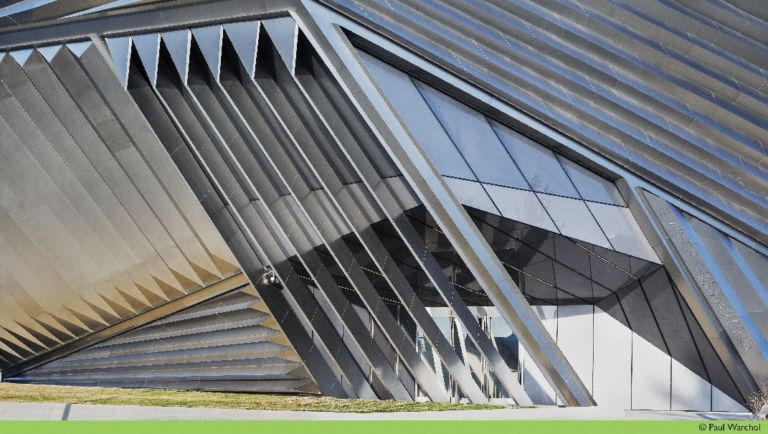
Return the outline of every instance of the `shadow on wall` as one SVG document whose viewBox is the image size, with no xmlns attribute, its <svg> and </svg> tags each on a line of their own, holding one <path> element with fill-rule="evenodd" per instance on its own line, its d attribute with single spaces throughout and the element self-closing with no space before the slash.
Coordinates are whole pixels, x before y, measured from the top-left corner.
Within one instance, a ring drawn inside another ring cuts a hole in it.
<svg viewBox="0 0 768 434">
<path fill-rule="evenodd" d="M 483 211 L 467 207 L 469 213 L 514 280 L 545 322 L 555 322 L 550 331 L 589 389 L 594 391 L 596 398 L 626 408 L 649 409 L 724 410 L 744 409 L 738 402 L 744 401 L 689 308 L 662 265 L 567 237 Z M 455 285 L 469 289 L 461 294 L 469 304 L 492 306 L 451 247 L 425 208 L 419 207 L 409 211 L 409 216 L 421 230 L 426 243 L 454 277 Z M 549 395 L 548 386 L 531 385 L 542 389 L 542 403 L 552 403 L 555 394 Z M 624 389 L 615 385 L 625 383 Z"/>
</svg>

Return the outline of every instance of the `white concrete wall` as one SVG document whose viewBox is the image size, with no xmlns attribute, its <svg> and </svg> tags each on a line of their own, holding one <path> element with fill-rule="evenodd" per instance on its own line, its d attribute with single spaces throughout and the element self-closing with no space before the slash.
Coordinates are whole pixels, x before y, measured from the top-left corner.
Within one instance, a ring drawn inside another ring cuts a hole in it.
<svg viewBox="0 0 768 434">
<path fill-rule="evenodd" d="M 520 368 L 522 371 L 522 384 L 534 403 L 544 405 L 554 405 L 556 402 L 556 395 L 555 391 L 549 384 L 539 369 L 522 346 L 521 346 L 519 355 L 520 359 Z M 557 306 L 533 306 L 534 311 L 537 313 L 543 324 L 553 338 L 557 339 Z"/>
<path fill-rule="evenodd" d="M 671 357 L 640 336 L 633 333 L 632 340 L 632 409 L 653 410 L 670 410 L 671 396 Z"/>
<path fill-rule="evenodd" d="M 589 305 L 573 306 L 535 306 L 534 309 L 600 407 L 615 409 L 654 410 L 679 410 L 743 412 L 747 410 L 718 389 L 600 309 Z M 523 385 L 535 404 L 550 405 L 558 402 L 554 391 L 525 350 L 521 348 L 520 354 Z"/>
<path fill-rule="evenodd" d="M 612 316 L 595 307 L 594 322 L 594 364 L 593 397 L 601 406 L 622 409 L 631 409 L 632 357 L 632 331 L 616 321 Z"/>
<path fill-rule="evenodd" d="M 594 335 L 593 326 L 594 317 L 593 312 L 594 307 L 590 305 L 575 305 L 571 306 L 562 306 L 557 309 L 558 334 L 557 341 L 560 348 L 590 393 L 593 393 L 593 382 L 594 356 L 593 339 L 588 339 Z M 557 404 L 564 404 L 559 400 Z"/>
</svg>

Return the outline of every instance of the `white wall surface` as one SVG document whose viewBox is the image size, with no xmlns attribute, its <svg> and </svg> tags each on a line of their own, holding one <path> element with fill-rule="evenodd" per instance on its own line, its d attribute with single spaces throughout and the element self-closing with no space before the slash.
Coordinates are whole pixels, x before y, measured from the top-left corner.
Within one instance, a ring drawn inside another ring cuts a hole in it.
<svg viewBox="0 0 768 434">
<path fill-rule="evenodd" d="M 632 364 L 632 409 L 655 410 L 669 410 L 671 399 L 671 357 L 640 336 L 633 333 Z"/>
<path fill-rule="evenodd" d="M 561 350 L 580 378 L 584 383 L 588 391 L 592 394 L 593 350 L 594 339 L 590 339 L 593 335 L 593 306 L 589 305 L 560 306 L 557 313 L 558 331 L 557 342 Z"/>
<path fill-rule="evenodd" d="M 707 411 L 711 410 L 712 396 L 712 385 L 674 359 L 672 361 L 672 410 L 694 410 Z"/>
<path fill-rule="evenodd" d="M 593 396 L 600 406 L 621 409 L 631 409 L 632 353 L 632 331 L 624 326 L 607 313 L 595 307 L 594 322 L 594 363 Z"/>
<path fill-rule="evenodd" d="M 544 405 L 554 405 L 556 402 L 556 394 L 554 389 L 547 381 L 542 373 L 530 357 L 526 350 L 521 345 L 520 352 L 520 366 L 523 371 L 522 380 L 523 386 L 534 403 Z M 556 339 L 557 335 L 557 306 L 533 306 L 534 310 L 542 321 L 543 324 L 552 337 Z"/>
<path fill-rule="evenodd" d="M 612 409 L 677 410 L 745 412 L 745 408 L 693 372 L 598 308 L 590 305 L 577 306 L 533 306 L 536 312 L 586 386 L 593 394 L 598 406 Z M 520 353 L 523 385 L 535 404 L 550 405 L 556 402 L 556 393 L 522 347 Z"/>
</svg>

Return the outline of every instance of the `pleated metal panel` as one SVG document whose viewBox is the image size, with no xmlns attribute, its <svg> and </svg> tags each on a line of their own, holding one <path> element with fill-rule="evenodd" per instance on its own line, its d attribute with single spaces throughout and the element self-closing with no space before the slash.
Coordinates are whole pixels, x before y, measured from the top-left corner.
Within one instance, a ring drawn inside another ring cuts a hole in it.
<svg viewBox="0 0 768 434">
<path fill-rule="evenodd" d="M 251 286 L 218 297 L 98 344 L 12 378 L 13 382 L 90 386 L 208 390 L 250 392 L 292 393 L 317 393 L 318 389 L 283 334 L 276 328 L 274 320 Z"/>
<path fill-rule="evenodd" d="M 190 137 L 192 149 L 212 140 L 223 150 L 212 154 L 213 147 L 198 156 L 209 171 L 208 176 L 223 184 L 226 200 L 232 202 L 249 231 L 255 231 L 265 263 L 270 263 L 286 286 L 305 325 L 316 333 L 315 344 L 348 395 L 368 398 L 394 396 L 402 399 L 410 396 L 397 379 L 392 366 L 381 357 L 380 349 L 363 340 L 369 333 L 349 309 L 349 302 L 336 288 L 336 284 L 311 249 L 324 239 L 335 240 L 348 231 L 339 228 L 343 223 L 337 218 L 307 220 L 306 209 L 315 209 L 314 213 L 329 205 L 314 175 L 286 141 L 291 139 L 277 122 L 282 122 L 270 104 L 277 104 L 280 99 L 267 102 L 263 93 L 265 89 L 254 82 L 236 80 L 237 64 L 228 63 L 235 59 L 226 57 L 228 48 L 238 54 L 243 53 L 239 38 L 244 33 L 227 28 L 224 58 L 221 53 L 223 30 L 221 26 L 205 29 L 192 29 L 192 44 L 170 45 L 165 37 L 156 81 L 159 97 Z M 278 63 L 286 51 L 281 48 L 288 45 L 288 54 L 295 46 L 295 22 L 278 21 L 262 23 L 265 30 L 258 34 L 258 48 L 267 55 L 260 68 L 285 67 Z M 312 285 L 304 288 L 285 252 L 297 252 L 304 269 L 310 272 Z M 354 332 L 352 341 L 345 344 L 332 325 L 333 318 L 340 318 L 344 326 Z M 320 287 L 333 309 L 321 313 L 312 289 Z M 364 378 L 372 368 L 372 374 L 384 380 L 385 390 L 375 393 L 370 386 L 383 381 Z M 275 38 L 286 37 L 279 52 L 269 41 L 267 32 Z M 144 71 L 152 71 L 147 62 L 158 54 L 150 53 L 141 60 Z M 346 187 L 350 198 L 354 197 L 354 177 L 344 176 L 353 183 Z M 363 366 L 374 363 L 362 371 L 355 354 L 361 350 Z M 222 86 L 209 82 L 209 73 L 213 78 L 221 74 Z M 256 54 L 256 38 L 251 38 L 252 44 L 250 57 Z M 174 78 L 188 78 L 188 87 L 181 82 L 173 83 Z M 243 65 L 253 64 L 254 58 L 244 57 Z M 312 234 L 314 223 L 321 226 L 320 233 Z M 294 197 L 306 197 L 307 202 L 301 205 Z M 129 90 L 140 86 L 129 79 Z M 179 56 L 178 50 L 192 50 L 189 54 Z M 186 58 L 187 64 L 173 63 L 180 58 Z M 263 148 L 254 154 L 249 145 Z M 276 226 L 276 216 L 287 231 Z M 295 196 L 295 188 L 304 188 L 303 193 Z M 280 140 L 289 145 L 284 148 L 277 147 Z M 265 227 L 272 228 L 272 235 L 262 231 Z M 339 244 L 335 249 L 343 254 L 344 247 Z M 201 127 L 214 134 L 206 137 Z M 258 33 L 259 23 L 250 23 Z M 301 225 L 291 230 L 292 221 Z M 227 146 L 219 141 L 227 136 Z M 267 80 L 263 86 L 275 86 Z M 228 168 L 222 158 L 231 161 Z M 224 110 L 235 115 L 228 118 Z M 380 219 L 375 213 L 370 218 Z"/>
<path fill-rule="evenodd" d="M 114 75 L 110 57 L 90 41 L 1 54 L 0 71 L 5 85 L 0 98 L 0 128 L 3 138 L 0 203 L 3 311 L 0 321 L 0 351 L 7 367 L 64 345 L 239 273 L 236 261 L 142 115 Z"/>
<path fill-rule="evenodd" d="M 0 3 L 0 28 L 19 26 L 27 24 L 38 23 L 60 19 L 108 11 L 133 6 L 157 2 L 163 0 L 83 0 L 74 2 L 68 1 L 44 0 L 11 0 L 13 1 Z"/>
<path fill-rule="evenodd" d="M 82 2 L 77 12 L 63 1 L 17 16 L 21 27 L 0 40 L 21 48 L 1 56 L 0 124 L 9 161 L 0 162 L 0 279 L 11 312 L 24 312 L 0 329 L 0 365 L 33 366 L 108 336 L 129 322 L 204 293 L 242 270 L 258 295 L 322 394 L 342 397 L 487 401 L 491 388 L 521 404 L 531 402 L 512 367 L 481 328 L 470 306 L 495 305 L 564 403 L 589 406 L 591 385 L 584 383 L 530 308 L 538 303 L 595 304 L 686 368 L 740 402 L 754 388 L 765 360 L 764 255 L 752 249 L 765 239 L 764 118 L 764 71 L 753 60 L 764 52 L 763 24 L 745 4 L 653 2 L 651 6 L 617 1 L 473 2 L 391 2 L 323 1 L 358 22 L 350 26 L 373 39 L 332 31 L 328 21 L 350 23 L 312 1 L 252 2 L 233 0 L 224 8 L 184 1 L 102 12 L 127 2 Z M 198 350 L 182 346 L 160 353 L 169 360 L 188 360 L 155 379 L 189 389 L 198 383 L 172 379 L 183 370 L 204 376 L 207 362 L 216 362 L 220 389 L 235 387 L 227 376 L 275 368 L 271 361 L 243 365 L 226 358 L 261 350 L 251 346 L 229 352 L 221 345 Z M 680 212 L 698 256 L 681 258 L 637 186 L 648 181 L 715 215 L 715 220 L 686 204 Z M 385 98 L 410 88 L 399 83 L 383 95 L 364 69 L 358 47 L 406 70 L 413 96 L 393 112 Z M 560 149 L 547 134 L 509 120 L 513 105 L 581 141 Z M 379 32 L 453 73 L 435 77 L 433 64 L 422 70 L 391 53 L 401 49 L 357 25 Z M 429 309 L 446 305 L 457 322 L 450 334 Z M 460 79 L 501 97 L 491 110 Z M 53 314 L 45 296 L 58 287 L 69 304 Z M 78 355 L 36 369 L 78 368 Z M 126 353 L 123 363 L 159 363 L 159 358 Z M 692 295 L 697 285 L 709 288 L 704 305 Z M 46 29 L 73 42 L 52 46 Z M 708 266 L 704 284 L 685 275 Z M 167 6 L 175 12 L 161 23 L 153 13 Z M 104 39 L 83 40 L 80 25 Z M 208 324 L 200 319 L 188 332 L 204 332 Z M 131 367 L 127 372 L 138 377 L 153 369 Z M 35 19 L 61 21 L 40 29 Z M 63 14 L 98 14 L 80 21 Z M 491 375 L 478 375 L 480 365 L 491 366 Z M 109 341 L 144 346 L 121 337 Z M 419 109 L 430 115 L 404 116 Z"/>
<path fill-rule="evenodd" d="M 413 399 L 415 392 L 404 378 L 399 378 L 396 369 L 404 369 L 433 400 L 448 400 L 447 392 L 437 381 L 400 324 L 402 315 L 421 328 L 465 396 L 478 403 L 486 400 L 467 368 L 441 333 L 397 265 L 386 260 L 391 254 L 370 225 L 419 204 L 392 164 L 335 85 L 291 18 L 279 18 L 256 22 L 198 28 L 166 34 L 147 34 L 106 40 L 119 71 L 128 60 L 125 86 L 138 102 L 169 151 L 222 231 L 227 223 L 216 218 L 220 206 L 208 201 L 212 187 L 249 243 L 252 254 L 259 258 L 253 268 L 269 267 L 284 285 L 286 302 L 293 307 L 300 325 L 312 333 L 318 369 L 330 369 L 323 376 L 336 379 L 348 397 Z M 527 402 L 523 390 L 486 336 L 474 330 L 478 326 L 467 310 L 462 320 L 473 330 L 472 334 L 515 399 Z M 370 167 L 368 176 L 380 177 L 374 184 L 362 181 L 360 169 L 341 150 L 338 141 L 358 147 L 346 150 Z M 359 298 L 363 310 L 350 309 L 350 296 L 343 293 L 331 271 L 341 272 Z M 402 311 L 396 316 L 381 306 L 386 299 L 378 286 L 388 287 Z M 434 261 L 429 272 L 444 291 L 455 291 Z M 377 324 L 386 339 L 374 340 L 371 327 L 361 322 L 363 312 Z M 420 243 L 414 230 L 404 223 L 397 223 L 411 244 Z M 174 138 L 160 119 L 166 118 L 180 135 Z M 384 356 L 395 349 L 394 364 Z M 457 296 L 451 296 L 452 303 L 464 305 Z M 343 238 L 349 235 L 355 239 L 354 245 Z M 182 139 L 186 152 L 176 144 Z"/>
</svg>

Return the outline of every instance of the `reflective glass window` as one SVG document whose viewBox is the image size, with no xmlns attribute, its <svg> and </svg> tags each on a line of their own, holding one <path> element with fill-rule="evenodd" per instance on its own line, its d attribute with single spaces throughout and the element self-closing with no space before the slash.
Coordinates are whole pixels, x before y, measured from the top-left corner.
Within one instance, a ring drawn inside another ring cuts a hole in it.
<svg viewBox="0 0 768 434">
<path fill-rule="evenodd" d="M 517 371 L 519 358 L 518 338 L 509 327 L 504 319 L 500 317 L 490 318 L 491 324 L 491 333 L 497 348 L 500 354 L 510 368 L 511 369 Z"/>
<path fill-rule="evenodd" d="M 557 156 L 581 195 L 585 200 L 612 204 L 624 206 L 625 204 L 621 196 L 614 183 L 562 156 Z"/>
<path fill-rule="evenodd" d="M 614 248 L 616 250 L 627 254 L 658 263 L 659 261 L 653 250 L 628 208 L 596 203 L 589 203 L 588 201 L 587 205 L 590 209 Z"/>
<path fill-rule="evenodd" d="M 428 106 L 408 75 L 363 52 L 358 52 L 384 95 L 390 102 L 402 120 L 435 165 L 441 174 L 466 179 L 475 179 L 466 163 Z"/>
<path fill-rule="evenodd" d="M 481 184 L 477 182 L 445 177 L 444 180 L 453 193 L 462 204 L 484 211 L 489 212 L 497 215 L 500 211 L 496 208 Z"/>
<path fill-rule="evenodd" d="M 480 113 L 445 94 L 420 82 L 416 82 L 418 88 L 433 111 L 480 181 L 495 184 L 528 189 L 527 183 L 504 148 L 485 117 Z"/>
<path fill-rule="evenodd" d="M 551 231 L 557 232 L 556 228 L 533 192 L 514 189 L 490 185 L 485 185 L 486 189 L 501 212 L 502 216 L 507 218 L 525 223 Z"/>
<path fill-rule="evenodd" d="M 522 172 L 534 191 L 578 198 L 578 194 L 559 162 L 552 151 L 515 131 L 494 121 L 490 121 L 499 138 Z"/>
<path fill-rule="evenodd" d="M 580 200 L 567 198 L 545 194 L 539 194 L 540 199 L 562 234 L 571 237 L 608 248 L 612 248 L 606 239 L 584 202 Z"/>
</svg>

